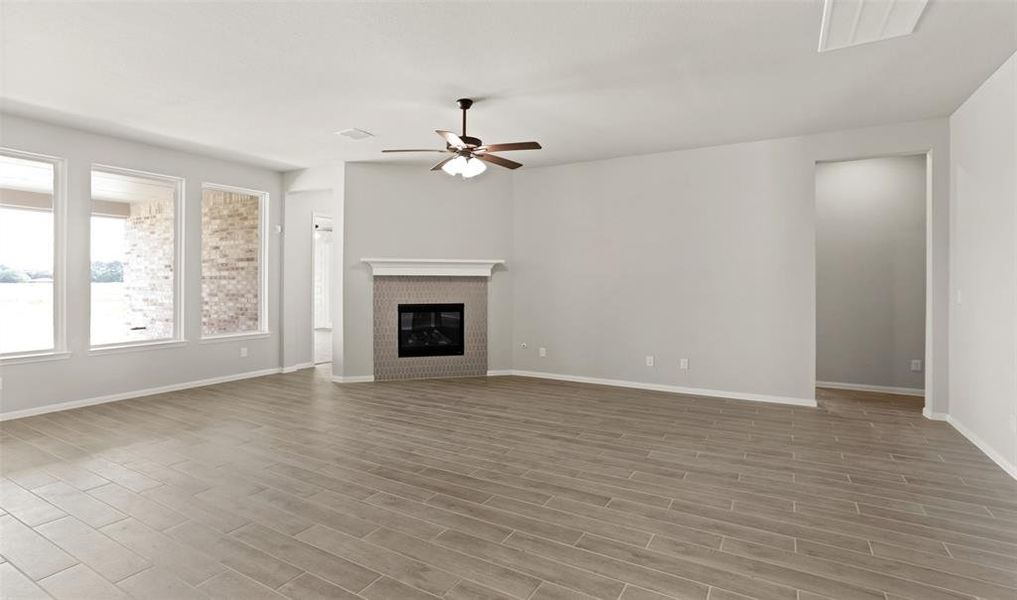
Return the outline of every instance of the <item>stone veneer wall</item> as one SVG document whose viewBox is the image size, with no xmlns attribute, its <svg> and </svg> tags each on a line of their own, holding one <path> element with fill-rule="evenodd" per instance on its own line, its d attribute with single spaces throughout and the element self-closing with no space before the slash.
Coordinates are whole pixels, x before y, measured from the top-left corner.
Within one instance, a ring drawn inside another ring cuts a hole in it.
<svg viewBox="0 0 1017 600">
<path fill-rule="evenodd" d="M 374 278 L 373 302 L 374 308 L 374 376 L 376 380 L 387 380 L 450 377 L 483 376 L 487 374 L 487 277 L 397 277 L 379 276 Z M 465 324 L 464 339 L 464 354 L 460 356 L 398 357 L 398 305 L 414 303 L 463 303 Z"/>
<path fill-rule="evenodd" d="M 146 329 L 127 333 L 133 339 L 164 339 L 173 337 L 174 313 L 174 261 L 175 255 L 174 202 L 170 200 L 131 202 L 125 225 L 125 262 L 123 268 L 124 293 L 128 301 L 128 321 L 125 325 L 128 330 L 134 327 L 144 327 Z"/>
<path fill-rule="evenodd" d="M 260 329 L 259 310 L 261 290 L 260 281 L 260 207 L 260 198 L 255 195 L 216 190 L 204 190 L 202 201 L 202 335 L 211 335 L 255 331 Z"/>
</svg>

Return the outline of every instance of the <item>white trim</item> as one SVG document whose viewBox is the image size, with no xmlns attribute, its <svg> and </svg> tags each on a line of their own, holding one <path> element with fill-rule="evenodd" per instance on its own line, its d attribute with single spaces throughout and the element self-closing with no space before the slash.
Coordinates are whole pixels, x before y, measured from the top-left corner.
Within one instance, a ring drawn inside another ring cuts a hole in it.
<svg viewBox="0 0 1017 600">
<path fill-rule="evenodd" d="M 62 360 L 70 358 L 71 353 L 67 351 L 56 352 L 50 351 L 41 352 L 16 354 L 11 354 L 0 357 L 0 365 L 9 365 Z"/>
<path fill-rule="evenodd" d="M 91 347 L 88 352 L 89 355 L 97 355 L 114 354 L 137 351 L 152 350 L 187 346 L 189 341 L 181 339 L 166 339 L 168 340 L 149 341 L 130 343 L 105 345 Z"/>
<path fill-rule="evenodd" d="M 912 388 L 885 386 L 871 385 L 854 383 L 836 382 L 816 381 L 816 387 L 842 390 L 874 392 L 922 397 L 926 396 L 924 390 L 919 388 Z"/>
<path fill-rule="evenodd" d="M 815 399 L 777 396 L 749 393 L 687 387 L 664 384 L 660 384 L 559 374 L 554 373 L 505 369 L 507 370 L 491 370 L 487 372 L 487 376 L 518 376 L 610 386 L 682 394 L 774 403 L 808 407 L 817 407 Z M 333 376 L 332 381 L 336 383 L 354 383 L 375 381 L 373 376 L 351 376 L 345 377 Z"/>
<path fill-rule="evenodd" d="M 934 408 L 937 391 L 935 387 L 934 372 L 938 372 L 935 362 L 934 342 L 935 334 L 934 308 L 936 295 L 934 268 L 935 264 L 935 249 L 933 244 L 936 239 L 934 228 L 934 217 L 939 214 L 934 210 L 934 180 L 933 149 L 929 148 L 925 153 L 926 198 L 925 203 L 925 305 L 924 376 L 924 399 L 923 414 L 927 409 L 930 414 L 934 413 Z M 946 302 L 944 306 L 944 318 L 949 319 L 950 303 L 950 292 L 948 288 Z M 938 392 L 939 397 L 947 397 L 947 402 L 940 402 L 941 408 L 946 409 L 949 391 L 948 387 Z M 944 372 L 949 376 L 949 364 L 945 361 L 941 361 Z M 947 326 L 945 340 L 949 340 L 949 330 Z M 949 184 L 947 184 L 946 195 L 950 194 Z M 949 257 L 945 268 L 949 272 Z M 946 206 L 950 206 L 948 197 Z M 951 219 L 947 218 L 948 223 L 952 223 Z M 949 163 L 945 168 L 950 169 Z"/>
<path fill-rule="evenodd" d="M 212 336 L 204 337 L 199 340 L 199 344 L 208 344 L 259 339 L 271 337 L 272 333 L 269 331 L 261 332 L 244 332 L 224 334 L 220 334 Z"/>
<path fill-rule="evenodd" d="M 374 276 L 449 276 L 490 277 L 495 265 L 505 265 L 505 260 L 499 259 L 424 259 L 402 258 L 362 258 L 362 262 L 367 263 L 371 268 Z"/>
<path fill-rule="evenodd" d="M 374 382 L 375 380 L 374 375 L 369 375 L 365 376 L 332 376 L 331 380 L 334 383 L 355 383 Z"/>
<path fill-rule="evenodd" d="M 657 391 L 688 395 L 703 396 L 782 404 L 807 407 L 817 407 L 815 398 L 800 398 L 699 388 L 621 380 L 609 379 L 531 371 L 512 370 L 511 375 L 610 386 Z"/>
<path fill-rule="evenodd" d="M 983 453 L 992 460 L 1014 479 L 1017 479 L 1017 464 L 1012 463 L 980 438 L 973 432 L 950 415 L 945 415 L 945 421 L 952 426 L 965 437 Z"/>
<path fill-rule="evenodd" d="M 946 421 L 948 416 L 946 413 L 940 413 L 931 411 L 927 406 L 923 410 L 923 416 L 931 420 L 940 421 Z"/>
<path fill-rule="evenodd" d="M 0 421 L 5 421 L 72 409 L 164 393 L 212 385 L 234 381 L 270 375 L 280 373 L 280 368 L 272 368 L 174 384 L 101 396 L 79 400 L 70 401 L 34 408 L 15 411 L 0 412 Z"/>
<path fill-rule="evenodd" d="M 284 367 L 282 368 L 281 373 L 285 374 L 307 369 L 313 368 L 316 366 L 314 362 L 308 362 L 306 363 L 301 363 L 290 366 Z"/>
</svg>

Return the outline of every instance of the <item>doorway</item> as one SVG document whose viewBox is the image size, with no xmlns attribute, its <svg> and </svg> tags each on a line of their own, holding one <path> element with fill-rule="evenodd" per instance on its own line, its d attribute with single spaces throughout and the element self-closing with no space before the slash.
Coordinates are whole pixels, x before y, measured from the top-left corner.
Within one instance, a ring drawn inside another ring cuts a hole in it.
<svg viewBox="0 0 1017 600">
<path fill-rule="evenodd" d="M 316 213 L 313 216 L 312 247 L 312 289 L 313 355 L 315 364 L 330 363 L 332 359 L 332 327 L 330 306 L 331 302 L 331 286 L 333 235 L 332 221 L 330 217 Z"/>
<path fill-rule="evenodd" d="M 924 404 L 926 373 L 926 247 L 928 192 L 927 155 L 919 154 L 816 163 L 816 397 L 823 406 L 865 411 L 874 406 L 895 412 L 920 412 Z"/>
</svg>

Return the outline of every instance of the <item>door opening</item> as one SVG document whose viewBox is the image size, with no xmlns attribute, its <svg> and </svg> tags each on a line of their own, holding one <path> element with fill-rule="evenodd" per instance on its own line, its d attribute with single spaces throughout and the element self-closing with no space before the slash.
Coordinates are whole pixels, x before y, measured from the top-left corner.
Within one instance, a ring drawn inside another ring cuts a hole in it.
<svg viewBox="0 0 1017 600">
<path fill-rule="evenodd" d="M 884 409 L 921 412 L 924 402 L 926 375 L 927 288 L 926 231 L 928 197 L 927 156 L 923 154 L 816 163 L 816 400 L 828 408 L 863 409 L 873 403 Z"/>
<path fill-rule="evenodd" d="M 313 279 L 313 354 L 315 364 L 330 363 L 332 359 L 332 327 L 330 307 L 333 233 L 331 217 L 315 214 L 313 218 L 312 247 Z"/>
</svg>

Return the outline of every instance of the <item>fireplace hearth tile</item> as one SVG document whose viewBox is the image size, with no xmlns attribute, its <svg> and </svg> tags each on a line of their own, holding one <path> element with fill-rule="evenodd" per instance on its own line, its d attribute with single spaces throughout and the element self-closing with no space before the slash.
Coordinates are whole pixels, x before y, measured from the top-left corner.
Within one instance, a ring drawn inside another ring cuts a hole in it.
<svg viewBox="0 0 1017 600">
<path fill-rule="evenodd" d="M 376 381 L 406 379 L 482 376 L 487 374 L 487 277 L 383 276 L 376 276 L 374 280 L 374 376 Z M 410 357 L 398 357 L 398 304 L 425 304 L 429 303 L 464 304 L 464 351 L 463 355 Z"/>
</svg>

